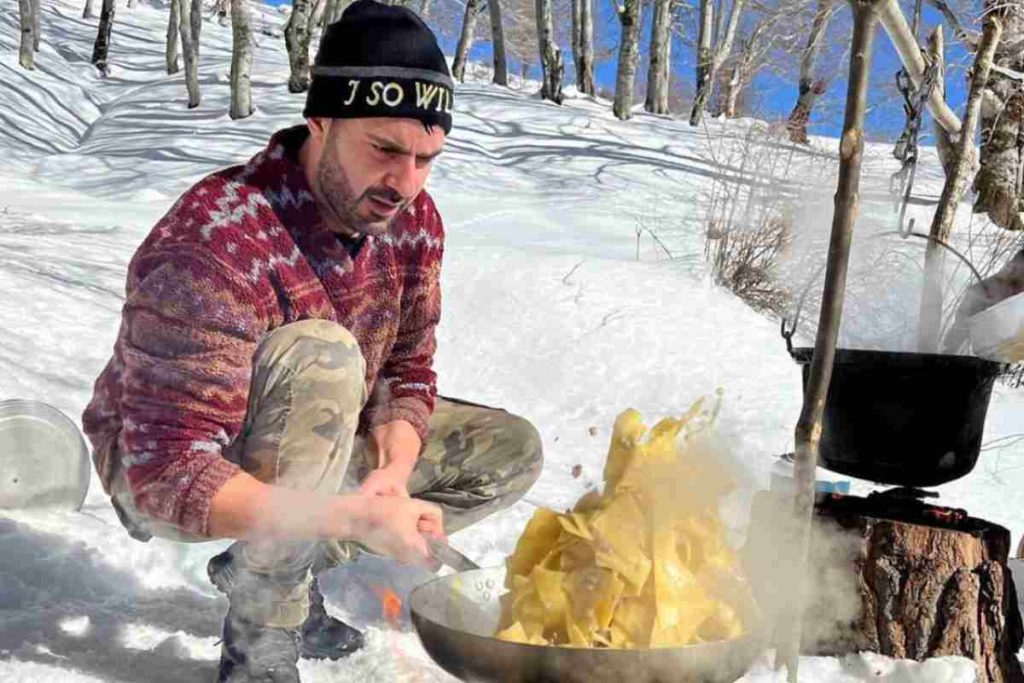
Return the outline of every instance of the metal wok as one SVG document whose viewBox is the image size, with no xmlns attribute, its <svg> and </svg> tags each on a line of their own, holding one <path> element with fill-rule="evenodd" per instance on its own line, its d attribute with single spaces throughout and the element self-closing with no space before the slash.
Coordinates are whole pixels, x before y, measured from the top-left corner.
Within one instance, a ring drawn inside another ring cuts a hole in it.
<svg viewBox="0 0 1024 683">
<path fill-rule="evenodd" d="M 732 640 L 682 647 L 634 650 L 602 648 L 579 648 L 529 645 L 493 639 L 500 613 L 499 597 L 504 591 L 504 567 L 461 572 L 437 579 L 413 589 L 409 599 L 412 622 L 427 652 L 444 669 L 461 680 L 469 682 L 532 683 L 651 683 L 662 682 L 683 683 L 731 683 L 744 674 L 763 648 L 762 639 L 751 635 Z"/>
</svg>

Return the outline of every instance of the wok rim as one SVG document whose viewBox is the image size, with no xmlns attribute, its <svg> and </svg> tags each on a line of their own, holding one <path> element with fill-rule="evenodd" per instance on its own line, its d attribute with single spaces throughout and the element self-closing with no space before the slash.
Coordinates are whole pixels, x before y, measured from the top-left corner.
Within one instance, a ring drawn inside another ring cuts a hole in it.
<svg viewBox="0 0 1024 683">
<path fill-rule="evenodd" d="M 960 368 L 969 369 L 995 376 L 1008 364 L 975 356 L 899 351 L 884 351 L 871 349 L 840 348 L 836 347 L 834 364 L 846 364 L 870 362 L 897 362 L 903 366 L 908 367 L 939 362 L 954 365 Z M 800 365 L 811 363 L 815 347 L 794 347 L 790 353 L 793 360 Z"/>
</svg>

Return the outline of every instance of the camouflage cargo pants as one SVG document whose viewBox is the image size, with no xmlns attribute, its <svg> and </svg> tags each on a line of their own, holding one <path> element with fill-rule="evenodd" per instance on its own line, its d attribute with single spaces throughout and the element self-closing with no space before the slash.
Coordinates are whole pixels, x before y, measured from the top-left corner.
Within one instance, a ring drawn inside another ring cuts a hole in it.
<svg viewBox="0 0 1024 683">
<path fill-rule="evenodd" d="M 376 463 L 366 440 L 355 432 L 366 398 L 364 361 L 355 338 L 343 327 L 330 321 L 306 320 L 279 327 L 264 337 L 254 356 L 249 405 L 241 433 L 224 454 L 259 480 L 293 489 L 332 493 L 355 489 Z M 438 397 L 421 453 L 409 482 L 410 495 L 442 506 L 446 532 L 452 533 L 514 503 L 529 489 L 541 471 L 542 453 L 537 430 L 526 420 L 499 409 Z M 233 611 L 251 621 L 279 627 L 293 627 L 305 620 L 308 610 L 308 586 L 313 574 L 351 559 L 359 549 L 356 543 L 341 539 L 326 541 L 239 541 L 231 547 L 237 581 L 230 597 Z M 126 523 L 158 536 L 186 542 L 209 540 L 184 534 L 173 527 L 144 517 L 133 506 L 123 476 L 119 476 L 112 491 Z"/>
</svg>

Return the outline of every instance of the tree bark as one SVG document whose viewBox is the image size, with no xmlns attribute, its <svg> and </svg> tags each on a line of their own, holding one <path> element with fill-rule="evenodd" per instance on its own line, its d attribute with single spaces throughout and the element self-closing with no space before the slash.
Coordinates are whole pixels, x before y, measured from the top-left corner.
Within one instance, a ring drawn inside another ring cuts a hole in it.
<svg viewBox="0 0 1024 683">
<path fill-rule="evenodd" d="M 291 13 L 285 27 L 285 39 L 286 49 L 289 57 L 290 73 L 288 84 L 288 90 L 292 93 L 306 92 L 309 86 L 309 44 L 310 40 L 309 25 L 310 5 L 308 0 L 293 0 Z"/>
<path fill-rule="evenodd" d="M 619 12 L 621 31 L 613 112 L 616 117 L 622 120 L 628 120 L 631 116 L 634 83 L 639 55 L 639 42 L 641 23 L 641 0 L 623 0 L 623 5 Z"/>
<path fill-rule="evenodd" d="M 198 61 L 192 33 L 192 14 L 198 10 L 189 0 L 180 0 L 179 17 L 179 34 L 185 73 L 185 79 L 188 96 L 188 108 L 190 109 L 200 106 L 201 96 L 198 78 Z"/>
<path fill-rule="evenodd" d="M 197 65 L 200 59 L 201 49 L 201 36 L 203 16 L 203 0 L 191 0 L 191 20 L 190 24 L 193 50 L 194 57 Z"/>
<path fill-rule="evenodd" d="M 859 207 L 859 185 L 863 152 L 863 130 L 872 47 L 877 17 L 875 0 L 853 0 L 851 4 L 854 20 L 850 57 L 849 78 L 843 131 L 840 143 L 840 166 L 822 299 L 814 353 L 801 411 L 795 430 L 795 492 L 793 508 L 794 532 L 790 546 L 795 562 L 795 584 L 790 615 L 778 644 L 778 658 L 787 665 L 789 682 L 796 683 L 798 676 L 806 571 L 815 488 L 814 477 L 817 464 L 823 410 L 830 383 L 843 308 L 852 234 Z"/>
<path fill-rule="evenodd" d="M 480 13 L 479 0 L 466 0 L 466 3 L 462 27 L 456 49 L 452 72 L 454 78 L 460 82 L 464 82 L 466 64 L 473 41 L 476 21 Z"/>
<path fill-rule="evenodd" d="M 229 116 L 235 120 L 248 117 L 254 112 L 251 95 L 252 35 L 246 0 L 231 0 L 231 15 L 233 31 L 233 43 L 231 69 L 231 102 Z"/>
<path fill-rule="evenodd" d="M 936 76 L 934 86 L 939 92 L 943 99 L 945 98 L 944 38 L 942 25 L 938 24 L 928 38 L 928 45 L 929 57 L 936 65 Z M 937 153 L 945 175 L 951 173 L 953 166 L 956 162 L 956 154 L 952 140 L 940 124 L 933 119 L 932 123 L 935 136 Z"/>
<path fill-rule="evenodd" d="M 580 69 L 580 51 L 582 19 L 582 9 L 580 0 L 571 0 L 571 22 L 570 45 L 574 67 L 574 73 L 577 74 L 577 82 Z"/>
<path fill-rule="evenodd" d="M 580 53 L 579 68 L 577 72 L 577 87 L 580 92 L 590 95 L 595 95 L 594 75 L 593 24 L 593 0 L 578 0 L 581 10 L 580 42 L 579 47 Z"/>
<path fill-rule="evenodd" d="M 655 0 L 649 51 L 649 62 L 645 108 L 649 112 L 657 114 L 669 114 L 668 93 L 669 89 L 671 40 L 670 36 L 671 20 L 671 0 Z"/>
<path fill-rule="evenodd" d="M 791 141 L 804 144 L 808 142 L 807 129 L 810 116 L 815 100 L 824 90 L 824 82 L 814 80 L 814 65 L 830 20 L 835 8 L 835 0 L 819 0 L 806 45 L 802 53 L 799 74 L 798 99 L 789 117 L 787 125 Z"/>
<path fill-rule="evenodd" d="M 178 39 L 180 19 L 180 9 L 181 3 L 186 0 L 170 0 L 169 19 L 167 28 L 165 54 L 166 73 L 169 75 L 177 74 L 179 68 L 178 63 Z"/>
<path fill-rule="evenodd" d="M 701 25 L 702 36 L 699 40 L 697 76 L 697 90 L 690 118 L 690 125 L 696 126 L 700 123 L 707 100 L 710 98 L 716 76 L 718 71 L 731 52 L 740 18 L 744 8 L 745 0 L 733 0 L 728 23 L 724 38 L 711 49 L 710 33 L 712 8 L 710 0 L 702 0 L 700 5 L 702 18 Z M 706 10 L 707 18 L 703 18 Z"/>
<path fill-rule="evenodd" d="M 86 2 L 83 11 L 82 17 L 86 19 L 94 18 L 94 0 L 86 0 Z"/>
<path fill-rule="evenodd" d="M 1024 230 L 1024 109 L 1024 83 L 995 68 L 990 74 L 983 94 L 981 115 L 982 141 L 980 157 L 980 168 L 974 180 L 974 189 L 977 193 L 973 209 L 977 213 L 985 213 L 996 225 L 1013 230 Z M 1024 39 L 1024 1 L 996 2 L 990 0 L 985 6 L 994 12 L 997 6 L 1001 8 L 1000 14 L 1005 27 L 1003 43 L 994 55 L 997 67 L 1024 74 L 1024 51 L 1020 48 Z"/>
<path fill-rule="evenodd" d="M 114 0 L 103 0 L 99 25 L 92 55 L 91 63 L 95 65 L 102 75 L 107 75 L 109 71 L 108 63 L 110 42 L 115 14 L 115 5 Z"/>
<path fill-rule="evenodd" d="M 32 0 L 31 4 L 32 12 L 33 42 L 32 40 L 33 51 L 38 51 L 41 37 L 41 19 L 40 14 L 41 10 L 40 5 L 42 0 Z"/>
<path fill-rule="evenodd" d="M 19 13 L 21 33 L 21 38 L 19 52 L 19 63 L 21 67 L 31 70 L 34 69 L 34 28 L 32 18 L 32 0 L 19 0 Z"/>
<path fill-rule="evenodd" d="M 990 15 L 986 20 L 973 71 L 964 120 L 956 146 L 956 163 L 946 178 L 940 200 L 933 218 L 925 255 L 925 275 L 921 301 L 918 333 L 918 348 L 922 353 L 935 353 L 939 349 L 943 301 L 942 283 L 944 260 L 944 251 L 936 241 L 946 242 L 952 229 L 957 207 L 965 191 L 969 173 L 973 146 L 973 135 L 979 116 L 982 98 L 991 69 L 993 57 L 1002 33 L 1002 25 L 995 15 Z"/>
<path fill-rule="evenodd" d="M 419 13 L 424 18 L 428 18 L 429 14 L 430 4 L 430 0 L 422 0 Z"/>
<path fill-rule="evenodd" d="M 493 83 L 502 86 L 508 86 L 507 59 L 501 5 L 501 0 L 487 0 L 490 21 L 492 41 L 492 53 L 494 69 Z"/>
<path fill-rule="evenodd" d="M 230 0 L 217 0 L 218 14 L 218 24 L 223 27 L 226 27 L 230 22 L 229 14 Z"/>
<path fill-rule="evenodd" d="M 542 98 L 561 104 L 563 100 L 562 85 L 562 78 L 564 69 L 562 55 L 554 40 L 552 15 L 551 0 L 535 0 L 538 42 L 542 72 Z"/>
</svg>

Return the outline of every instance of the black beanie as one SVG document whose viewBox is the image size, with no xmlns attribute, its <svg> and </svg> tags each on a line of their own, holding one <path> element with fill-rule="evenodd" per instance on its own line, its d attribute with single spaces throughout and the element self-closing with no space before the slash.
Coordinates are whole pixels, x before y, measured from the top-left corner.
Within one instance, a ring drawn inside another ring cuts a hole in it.
<svg viewBox="0 0 1024 683">
<path fill-rule="evenodd" d="M 425 124 L 439 126 L 448 134 L 452 126 L 452 98 L 454 87 L 446 61 L 433 33 L 414 12 L 404 7 L 384 5 L 374 0 L 358 0 L 346 8 L 340 20 L 325 27 L 311 72 L 312 77 L 303 116 L 307 118 L 319 117 L 336 118 L 397 117 L 419 119 Z"/>
</svg>

